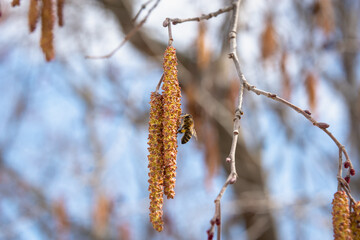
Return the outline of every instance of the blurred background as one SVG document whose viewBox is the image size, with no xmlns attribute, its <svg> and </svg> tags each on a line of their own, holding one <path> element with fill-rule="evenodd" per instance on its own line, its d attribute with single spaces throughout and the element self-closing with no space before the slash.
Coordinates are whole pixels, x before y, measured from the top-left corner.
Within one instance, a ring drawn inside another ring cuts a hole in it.
<svg viewBox="0 0 360 240">
<path fill-rule="evenodd" d="M 231 146 L 233 115 L 238 94 L 239 83 L 232 60 L 228 59 L 228 33 L 230 13 L 225 13 L 208 21 L 183 23 L 173 26 L 173 46 L 177 49 L 179 64 L 179 81 L 182 88 L 182 110 L 194 116 L 198 139 L 179 146 L 175 200 L 165 200 L 164 209 L 165 225 L 163 233 L 155 232 L 149 222 L 148 210 L 147 155 L 148 120 L 150 92 L 154 91 L 162 73 L 162 57 L 168 41 L 167 30 L 161 26 L 165 18 L 188 18 L 211 12 L 230 5 L 231 1 L 179 1 L 150 1 L 134 24 L 133 19 L 145 1 L 117 0 L 67 0 L 64 7 L 64 27 L 55 27 L 55 59 L 47 64 L 39 46 L 40 28 L 39 22 L 35 33 L 29 34 L 27 15 L 29 6 L 28 1 L 22 1 L 20 6 L 12 8 L 10 0 L 1 0 L 0 34 L 0 240 L 77 239 L 120 240 L 157 239 L 207 239 L 206 231 L 214 212 L 214 200 L 227 176 L 229 168 L 225 161 Z M 356 169 L 359 173 L 360 136 L 359 27 L 360 2 L 356 0 L 243 0 L 241 4 L 238 34 L 238 52 L 243 72 L 250 83 L 261 89 L 275 93 L 304 109 L 310 110 L 314 119 L 330 124 L 329 129 L 347 149 Z M 245 91 L 240 137 L 236 154 L 238 181 L 227 189 L 222 201 L 223 239 L 309 239 L 332 239 L 331 202 L 337 187 L 338 149 L 329 137 L 299 114 L 272 100 Z M 85 56 L 100 56 L 112 51 L 157 2 L 156 6 L 142 28 L 112 58 L 89 61 Z M 351 180 L 352 195 L 359 200 L 359 178 L 355 175 Z"/>
</svg>

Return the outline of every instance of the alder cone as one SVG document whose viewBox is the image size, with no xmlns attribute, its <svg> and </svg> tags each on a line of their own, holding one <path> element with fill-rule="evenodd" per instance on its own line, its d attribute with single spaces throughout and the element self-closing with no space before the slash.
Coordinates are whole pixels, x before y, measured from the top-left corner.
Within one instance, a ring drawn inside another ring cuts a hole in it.
<svg viewBox="0 0 360 240">
<path fill-rule="evenodd" d="M 153 225 L 154 229 L 160 232 L 163 228 L 163 208 L 163 189 L 164 167 L 163 153 L 164 149 L 163 144 L 163 137 L 162 133 L 163 125 L 163 99 L 162 95 L 158 93 L 152 92 L 151 94 L 150 109 L 149 132 L 148 142 L 149 148 L 148 146 L 149 153 L 148 157 L 149 179 L 149 194 L 150 204 L 149 211 L 150 221 Z"/>
<path fill-rule="evenodd" d="M 177 131 L 179 126 L 181 111 L 181 92 L 177 76 L 177 64 L 176 51 L 174 47 L 168 46 L 164 54 L 164 58 L 163 67 L 164 71 L 163 86 L 162 84 L 164 106 L 163 133 L 164 155 L 165 174 L 164 185 L 164 194 L 169 198 L 174 198 L 175 194 L 174 188 L 175 188 L 176 167 L 177 147 Z"/>
<path fill-rule="evenodd" d="M 350 227 L 350 215 L 349 210 L 348 199 L 346 193 L 343 191 L 339 191 L 334 194 L 334 198 L 332 202 L 333 207 L 332 212 L 332 218 L 334 235 L 334 239 L 337 240 L 352 240 L 352 233 Z"/>
</svg>

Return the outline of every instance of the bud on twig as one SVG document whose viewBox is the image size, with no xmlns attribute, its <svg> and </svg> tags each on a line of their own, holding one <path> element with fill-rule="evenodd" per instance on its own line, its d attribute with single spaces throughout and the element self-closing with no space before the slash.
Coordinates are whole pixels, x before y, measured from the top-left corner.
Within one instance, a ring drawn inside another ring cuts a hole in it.
<svg viewBox="0 0 360 240">
<path fill-rule="evenodd" d="M 329 127 L 330 125 L 326 123 L 320 122 L 316 125 L 319 127 L 323 129 L 325 129 Z"/>
<path fill-rule="evenodd" d="M 350 166 L 350 162 L 348 161 L 347 160 L 344 164 L 344 168 L 348 168 Z"/>
</svg>

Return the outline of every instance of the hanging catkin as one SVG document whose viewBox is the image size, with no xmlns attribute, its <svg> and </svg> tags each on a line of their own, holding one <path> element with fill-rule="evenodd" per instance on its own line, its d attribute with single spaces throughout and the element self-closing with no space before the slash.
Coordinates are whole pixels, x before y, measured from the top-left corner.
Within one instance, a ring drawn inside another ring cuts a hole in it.
<svg viewBox="0 0 360 240">
<path fill-rule="evenodd" d="M 148 146 L 149 153 L 148 157 L 149 179 L 149 188 L 150 208 L 149 206 L 150 214 L 150 221 L 153 225 L 154 229 L 160 232 L 163 228 L 163 221 L 162 217 L 163 213 L 162 206 L 163 208 L 163 187 L 164 169 L 163 150 L 164 152 L 163 143 L 163 137 L 162 133 L 163 125 L 163 99 L 160 93 L 151 93 L 150 109 L 149 132 L 148 142 L 149 148 Z"/>
<path fill-rule="evenodd" d="M 51 0 L 42 0 L 41 23 L 42 24 L 41 35 L 40 45 L 47 61 L 49 61 L 53 59 L 55 55 L 53 42 L 54 38 L 53 34 L 54 22 L 53 5 L 53 1 Z"/>
<path fill-rule="evenodd" d="M 332 217 L 334 235 L 334 239 L 337 240 L 352 240 L 350 226 L 349 202 L 346 193 L 343 191 L 339 191 L 334 194 L 334 198 L 332 202 L 333 206 Z"/>
<path fill-rule="evenodd" d="M 352 206 L 353 210 L 350 214 L 351 228 L 352 232 L 353 240 L 360 240 L 360 202 L 358 202 Z"/>
<path fill-rule="evenodd" d="M 164 75 L 162 88 L 163 92 L 164 109 L 163 132 L 164 154 L 165 173 L 164 186 L 164 192 L 167 198 L 174 198 L 175 194 L 174 188 L 175 188 L 176 167 L 177 147 L 177 132 L 179 125 L 179 121 L 181 113 L 181 105 L 180 101 L 181 97 L 181 93 L 180 88 L 177 77 L 177 71 L 176 64 L 177 66 L 176 50 L 172 46 L 168 46 L 164 54 L 164 61 L 163 63 Z"/>
<path fill-rule="evenodd" d="M 30 32 L 33 32 L 36 28 L 37 23 L 40 15 L 39 8 L 39 0 L 30 0 L 29 10 L 28 15 L 28 20 L 29 28 Z"/>
<path fill-rule="evenodd" d="M 59 26 L 63 26 L 64 24 L 63 16 L 63 12 L 64 4 L 65 0 L 57 0 L 57 12 L 58 24 Z"/>
</svg>

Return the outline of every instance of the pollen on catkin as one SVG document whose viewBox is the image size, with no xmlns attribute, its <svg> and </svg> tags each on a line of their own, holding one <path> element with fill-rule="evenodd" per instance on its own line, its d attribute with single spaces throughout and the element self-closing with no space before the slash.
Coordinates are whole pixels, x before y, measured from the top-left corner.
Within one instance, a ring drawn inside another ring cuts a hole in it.
<svg viewBox="0 0 360 240">
<path fill-rule="evenodd" d="M 181 93 L 179 83 L 177 77 L 177 64 L 176 51 L 174 47 L 168 46 L 164 54 L 164 61 L 163 63 L 164 75 L 162 88 L 163 92 L 164 109 L 163 130 L 164 158 L 165 169 L 164 188 L 164 194 L 169 198 L 174 198 L 175 194 L 174 188 L 175 188 L 176 167 L 177 147 L 177 130 L 179 125 L 179 121 L 181 113 L 181 105 L 180 101 L 181 97 Z"/>
<path fill-rule="evenodd" d="M 350 223 L 349 202 L 346 193 L 343 191 L 338 191 L 334 194 L 334 198 L 332 202 L 333 207 L 332 210 L 332 219 L 334 235 L 334 239 L 337 240 L 352 240 L 352 235 L 350 227 Z"/>
<path fill-rule="evenodd" d="M 53 42 L 54 38 L 53 32 L 54 24 L 53 4 L 53 0 L 42 0 L 41 21 L 42 24 L 41 35 L 40 45 L 47 61 L 49 61 L 53 59 L 55 55 Z"/>
<path fill-rule="evenodd" d="M 37 23 L 40 15 L 39 6 L 39 0 L 30 0 L 29 10 L 28 15 L 28 20 L 29 28 L 30 32 L 33 32 L 36 28 Z"/>
<path fill-rule="evenodd" d="M 360 240 L 360 202 L 357 202 L 356 204 L 352 206 L 353 210 L 350 214 L 350 220 L 351 224 L 350 225 L 351 227 L 353 240 Z"/>
<path fill-rule="evenodd" d="M 153 225 L 154 229 L 160 232 L 163 228 L 163 217 L 162 219 L 163 211 L 162 209 L 163 205 L 163 187 L 164 169 L 163 150 L 164 152 L 163 143 L 163 137 L 162 133 L 163 125 L 163 99 L 162 95 L 158 93 L 153 92 L 151 93 L 150 108 L 149 133 L 148 142 L 149 148 L 148 146 L 149 153 L 148 157 L 149 179 L 149 192 L 150 204 L 149 211 L 150 221 Z"/>
</svg>

